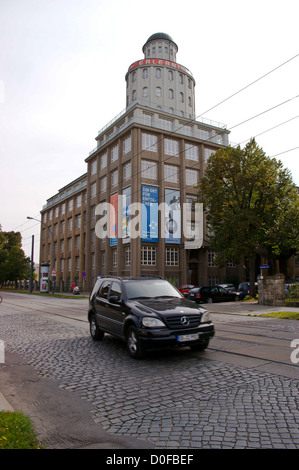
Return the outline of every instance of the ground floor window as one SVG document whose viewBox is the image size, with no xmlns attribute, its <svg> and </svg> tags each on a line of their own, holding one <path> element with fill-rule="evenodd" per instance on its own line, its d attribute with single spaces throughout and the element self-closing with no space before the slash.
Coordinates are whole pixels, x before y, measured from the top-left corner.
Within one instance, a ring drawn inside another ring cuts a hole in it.
<svg viewBox="0 0 299 470">
<path fill-rule="evenodd" d="M 165 253 L 165 265 L 168 266 L 178 266 L 179 264 L 179 252 L 178 248 L 166 248 Z"/>
<path fill-rule="evenodd" d="M 156 247 L 152 246 L 142 246 L 141 257 L 141 264 L 144 266 L 155 266 L 156 264 Z"/>
</svg>

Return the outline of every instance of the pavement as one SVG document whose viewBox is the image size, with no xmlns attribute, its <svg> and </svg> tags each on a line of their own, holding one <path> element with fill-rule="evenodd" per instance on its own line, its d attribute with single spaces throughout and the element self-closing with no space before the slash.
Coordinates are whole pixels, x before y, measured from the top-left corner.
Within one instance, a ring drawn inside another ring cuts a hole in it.
<svg viewBox="0 0 299 470">
<path fill-rule="evenodd" d="M 15 397 L 11 400 L 5 395 L 3 387 L 0 393 L 0 410 L 11 411 L 22 409 L 26 415 L 26 405 L 30 404 L 34 411 L 35 418 L 40 420 L 40 428 L 44 426 L 44 417 L 47 416 L 47 425 L 54 430 L 60 429 L 61 434 L 57 436 L 57 442 L 70 434 L 64 433 L 64 428 L 73 429 L 72 442 L 65 442 L 64 446 L 74 448 L 73 442 L 76 442 L 75 448 L 102 448 L 120 449 L 152 448 L 150 444 L 138 438 L 115 435 L 106 432 L 92 420 L 90 416 L 88 403 L 74 394 L 70 394 L 65 390 L 60 389 L 57 394 L 56 385 L 49 379 L 40 376 L 18 354 L 11 352 L 5 352 L 5 367 L 2 369 L 6 392 L 18 390 L 25 384 L 24 390 L 22 387 L 22 397 L 14 396 L 13 392 L 8 395 Z M 269 306 L 261 305 L 256 302 L 233 302 L 235 303 L 205 305 L 211 313 L 231 315 L 260 315 L 265 313 L 282 311 L 299 312 L 299 308 Z M 66 424 L 64 418 L 67 407 L 71 417 Z M 24 399 L 24 409 L 20 404 L 20 398 Z M 37 382 L 39 386 L 39 393 L 35 392 Z M 55 416 L 51 417 L 51 412 L 55 407 Z M 57 423 L 57 416 L 61 416 L 60 423 Z"/>
</svg>

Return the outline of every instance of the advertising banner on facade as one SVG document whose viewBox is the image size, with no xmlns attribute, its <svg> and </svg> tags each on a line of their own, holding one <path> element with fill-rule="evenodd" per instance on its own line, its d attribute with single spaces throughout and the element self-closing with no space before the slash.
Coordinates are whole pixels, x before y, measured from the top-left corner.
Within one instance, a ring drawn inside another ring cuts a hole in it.
<svg viewBox="0 0 299 470">
<path fill-rule="evenodd" d="M 180 194 L 180 190 L 169 189 L 165 189 L 165 242 L 177 244 L 181 243 L 181 215 Z"/>
<path fill-rule="evenodd" d="M 141 233 L 141 237 L 142 241 L 147 242 L 158 243 L 158 188 L 145 185 L 142 185 L 142 214 Z"/>
<path fill-rule="evenodd" d="M 113 194 L 110 198 L 111 209 L 110 210 L 110 246 L 114 246 L 117 245 L 118 221 L 118 194 Z"/>
</svg>

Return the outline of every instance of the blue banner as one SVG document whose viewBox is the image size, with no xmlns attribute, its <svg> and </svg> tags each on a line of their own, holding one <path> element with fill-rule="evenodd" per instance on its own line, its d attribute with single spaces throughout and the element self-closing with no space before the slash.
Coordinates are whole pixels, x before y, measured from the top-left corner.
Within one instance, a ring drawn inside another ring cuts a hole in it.
<svg viewBox="0 0 299 470">
<path fill-rule="evenodd" d="M 144 185 L 142 185 L 142 213 L 141 236 L 141 240 L 144 242 L 149 242 L 158 243 L 158 188 Z"/>
</svg>

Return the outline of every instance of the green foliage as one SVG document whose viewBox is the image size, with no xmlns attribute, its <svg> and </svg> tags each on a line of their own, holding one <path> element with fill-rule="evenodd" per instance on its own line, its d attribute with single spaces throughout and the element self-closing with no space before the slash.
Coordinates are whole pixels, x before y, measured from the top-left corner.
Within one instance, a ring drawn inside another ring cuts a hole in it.
<svg viewBox="0 0 299 470">
<path fill-rule="evenodd" d="M 25 256 L 22 246 L 21 234 L 18 232 L 2 232 L 0 225 L 0 282 L 15 281 L 25 279 L 29 279 L 30 275 L 30 258 Z"/>
<path fill-rule="evenodd" d="M 277 256 L 288 253 L 299 248 L 299 198 L 289 171 L 283 167 L 281 162 L 266 156 L 264 152 L 256 143 L 255 139 L 251 139 L 243 150 L 239 147 L 235 148 L 229 147 L 217 150 L 210 158 L 204 176 L 198 186 L 200 199 L 204 203 L 210 235 L 211 247 L 218 252 L 217 261 L 220 266 L 225 264 L 226 260 L 235 260 L 242 263 L 245 259 L 254 260 L 258 251 L 262 246 L 267 248 L 269 252 Z"/>
</svg>

